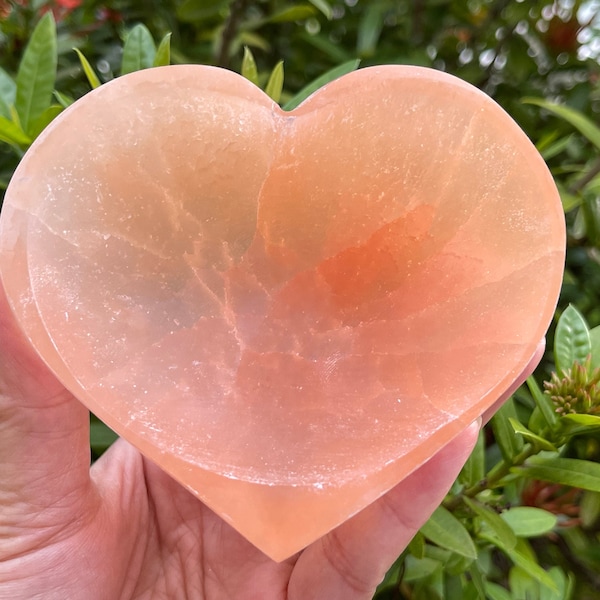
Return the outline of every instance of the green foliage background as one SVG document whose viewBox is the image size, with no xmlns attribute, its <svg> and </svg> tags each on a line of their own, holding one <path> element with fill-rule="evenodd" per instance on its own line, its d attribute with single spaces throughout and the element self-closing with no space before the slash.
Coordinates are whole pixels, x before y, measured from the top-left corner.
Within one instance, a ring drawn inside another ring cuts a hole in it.
<svg viewBox="0 0 600 600">
<path fill-rule="evenodd" d="M 0 0 L 0 187 L 4 189 L 29 144 L 60 111 L 92 88 L 124 73 L 167 63 L 198 63 L 218 65 L 241 72 L 287 108 L 330 79 L 359 66 L 390 63 L 423 65 L 450 72 L 482 89 L 504 107 L 534 141 L 550 167 L 562 196 L 568 228 L 567 265 L 556 319 L 549 333 L 548 351 L 537 372 L 494 417 L 445 502 L 394 565 L 377 593 L 377 599 L 443 599 L 536 600 L 591 599 L 600 597 L 600 373 L 600 224 L 600 62 L 600 0 L 308 0 L 96 0 Z M 93 418 L 91 447 L 96 457 L 111 443 L 115 435 Z"/>
</svg>

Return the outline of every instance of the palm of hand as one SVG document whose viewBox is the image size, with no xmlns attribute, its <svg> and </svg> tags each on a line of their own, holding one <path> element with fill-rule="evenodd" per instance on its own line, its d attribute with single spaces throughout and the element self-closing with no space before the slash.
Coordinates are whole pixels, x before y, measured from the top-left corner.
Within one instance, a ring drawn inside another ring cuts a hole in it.
<svg viewBox="0 0 600 600">
<path fill-rule="evenodd" d="M 182 487 L 140 455 L 130 444 L 120 439 L 90 470 L 89 466 L 89 415 L 82 405 L 67 392 L 39 360 L 15 326 L 4 298 L 0 295 L 0 337 L 2 341 L 0 373 L 0 599 L 23 600 L 132 600 L 136 599 L 195 600 L 317 600 L 369 600 L 384 573 L 441 500 L 473 447 L 479 426 L 473 425 L 430 461 L 384 497 L 299 554 L 279 564 L 268 559 Z"/>
</svg>

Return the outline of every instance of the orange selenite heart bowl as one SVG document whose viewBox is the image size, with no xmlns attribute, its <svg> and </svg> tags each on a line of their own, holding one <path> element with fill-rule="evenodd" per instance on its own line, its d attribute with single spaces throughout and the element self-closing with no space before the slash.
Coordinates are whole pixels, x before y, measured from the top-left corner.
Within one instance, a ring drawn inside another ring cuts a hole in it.
<svg viewBox="0 0 600 600">
<path fill-rule="evenodd" d="M 174 66 L 141 71 L 107 83 L 72 105 L 45 130 L 19 165 L 8 190 L 0 224 L 0 272 L 14 312 L 33 345 L 64 385 L 112 428 L 179 481 L 272 558 L 281 561 L 336 526 L 402 480 L 496 402 L 530 361 L 552 318 L 562 278 L 565 242 L 564 217 L 553 181 L 538 152 L 511 118 L 482 92 L 448 74 L 404 65 L 366 68 L 329 83 L 292 112 L 284 112 L 254 85 L 232 72 L 206 66 Z"/>
</svg>

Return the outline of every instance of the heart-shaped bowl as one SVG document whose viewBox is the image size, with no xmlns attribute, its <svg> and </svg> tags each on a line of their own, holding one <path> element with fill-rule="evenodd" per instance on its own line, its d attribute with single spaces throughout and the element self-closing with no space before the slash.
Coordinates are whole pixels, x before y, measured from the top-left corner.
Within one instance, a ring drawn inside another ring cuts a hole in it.
<svg viewBox="0 0 600 600">
<path fill-rule="evenodd" d="M 386 492 L 424 462 L 497 401 L 529 363 L 552 318 L 562 278 L 565 241 L 564 218 L 554 182 L 537 151 L 513 120 L 484 93 L 451 76 L 425 68 L 394 66 L 365 68 L 327 84 L 290 113 L 282 110 L 254 85 L 232 72 L 206 66 L 174 66 L 141 71 L 100 86 L 63 112 L 32 145 L 9 184 L 0 224 L 0 273 L 15 315 L 34 347 L 66 387 L 112 428 L 179 481 L 272 558 L 280 560 L 301 549 Z"/>
</svg>

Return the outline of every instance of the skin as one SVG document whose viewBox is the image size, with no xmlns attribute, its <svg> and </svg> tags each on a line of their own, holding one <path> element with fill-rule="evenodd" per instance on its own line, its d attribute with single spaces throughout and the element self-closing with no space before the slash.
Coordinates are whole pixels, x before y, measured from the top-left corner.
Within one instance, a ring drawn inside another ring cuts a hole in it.
<svg viewBox="0 0 600 600">
<path fill-rule="evenodd" d="M 0 288 L 0 600 L 123 600 L 128 599 L 259 600 L 369 600 L 389 567 L 442 500 L 474 446 L 481 423 L 474 423 L 417 471 L 375 503 L 297 555 L 281 563 L 272 562 L 190 494 L 123 440 L 118 440 L 104 456 L 89 468 L 89 413 L 53 376 L 18 330 Z M 540 350 L 520 380 L 525 378 L 539 358 Z"/>
</svg>

